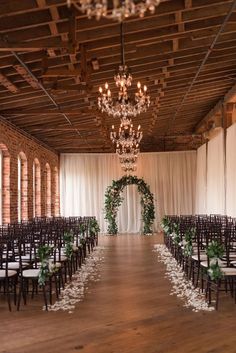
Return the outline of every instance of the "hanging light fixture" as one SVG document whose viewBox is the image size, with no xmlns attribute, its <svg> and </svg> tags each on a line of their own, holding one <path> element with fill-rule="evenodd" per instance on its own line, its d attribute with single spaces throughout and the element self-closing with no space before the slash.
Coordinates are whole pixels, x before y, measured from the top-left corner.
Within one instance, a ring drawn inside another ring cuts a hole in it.
<svg viewBox="0 0 236 353">
<path fill-rule="evenodd" d="M 139 150 L 139 148 L 135 146 L 134 147 L 128 148 L 121 147 L 117 148 L 116 147 L 116 152 L 118 155 L 122 170 L 123 170 L 126 172 L 135 171 L 137 166 L 137 161 Z"/>
<path fill-rule="evenodd" d="M 144 1 L 136 0 L 114 0 L 110 1 L 106 0 L 66 0 L 69 8 L 73 2 L 74 6 L 87 15 L 89 19 L 94 17 L 98 20 L 104 17 L 115 20 L 122 21 L 126 18 L 131 16 L 135 16 L 144 17 L 145 13 L 149 11 L 152 15 L 155 11 L 155 8 L 160 4 L 161 0 L 142 0 Z"/>
<path fill-rule="evenodd" d="M 147 85 L 142 86 L 140 82 L 137 83 L 137 91 L 134 96 L 133 100 L 129 97 L 128 90 L 132 83 L 132 76 L 128 68 L 125 64 L 124 45 L 123 27 L 123 23 L 121 22 L 121 63 L 117 72 L 114 77 L 114 80 L 118 89 L 118 97 L 113 100 L 111 91 L 107 82 L 105 83 L 104 88 L 100 87 L 99 88 L 98 106 L 101 111 L 106 113 L 114 117 L 123 118 L 127 118 L 136 117 L 137 115 L 146 111 L 150 104 L 150 97 L 147 93 Z"/>
<path fill-rule="evenodd" d="M 122 118 L 121 121 L 118 132 L 114 131 L 114 125 L 112 126 L 112 130 L 110 134 L 111 141 L 116 145 L 116 152 L 119 157 L 119 160 L 121 164 L 122 169 L 126 172 L 128 172 L 136 170 L 136 164 L 138 155 L 140 151 L 139 149 L 139 145 L 143 135 L 141 129 L 140 124 L 136 132 L 134 128 L 131 119 Z"/>
<path fill-rule="evenodd" d="M 143 136 L 143 134 L 141 130 L 141 126 L 139 125 L 137 130 L 136 132 L 134 128 L 131 119 L 127 119 L 123 118 L 122 117 L 118 132 L 117 133 L 114 129 L 114 125 L 112 125 L 112 130 L 110 134 L 110 137 L 112 141 L 116 146 L 117 149 L 121 148 L 125 149 L 138 148 L 141 140 Z"/>
</svg>

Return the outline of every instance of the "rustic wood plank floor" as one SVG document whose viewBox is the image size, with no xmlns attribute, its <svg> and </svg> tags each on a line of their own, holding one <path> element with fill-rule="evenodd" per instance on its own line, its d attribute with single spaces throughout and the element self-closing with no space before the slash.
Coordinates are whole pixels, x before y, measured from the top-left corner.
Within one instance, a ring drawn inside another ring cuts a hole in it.
<svg viewBox="0 0 236 353">
<path fill-rule="evenodd" d="M 107 247 L 104 253 L 105 259 L 100 269 L 101 281 L 90 283 L 84 301 L 78 304 L 76 311 L 72 314 L 65 312 L 42 312 L 40 299 L 31 301 L 19 312 L 8 313 L 6 304 L 0 301 L 1 333 L 0 348 L 0 353 L 74 353 L 79 351 L 85 353 L 236 353 L 236 306 L 231 298 L 224 296 L 220 302 L 219 312 L 205 312 L 195 313 L 182 306 L 182 302 L 174 296 L 170 296 L 170 283 L 164 276 L 164 265 L 157 262 L 157 255 L 152 251 L 154 243 L 160 242 L 160 236 L 147 237 L 131 235 L 123 235 L 118 237 L 100 237 L 100 245 Z"/>
</svg>

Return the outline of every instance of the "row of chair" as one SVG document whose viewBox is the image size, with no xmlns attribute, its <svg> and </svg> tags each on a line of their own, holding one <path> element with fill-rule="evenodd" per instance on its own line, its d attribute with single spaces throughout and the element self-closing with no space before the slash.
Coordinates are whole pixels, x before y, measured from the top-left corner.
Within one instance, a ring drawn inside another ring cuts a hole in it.
<svg viewBox="0 0 236 353">
<path fill-rule="evenodd" d="M 52 304 L 52 295 L 54 291 L 58 299 L 60 291 L 68 280 L 71 280 L 73 274 L 81 265 L 86 257 L 98 243 L 98 237 L 99 227 L 95 217 L 58 217 L 54 218 L 37 218 L 31 221 L 12 224 L 8 224 L 0 229 L 0 292 L 7 301 L 10 312 L 12 308 L 12 296 L 14 299 L 14 303 L 19 311 L 22 299 L 26 305 L 29 293 L 34 297 L 35 293 L 42 293 L 44 298 L 45 307 L 48 308 L 48 302 Z"/>
<path fill-rule="evenodd" d="M 218 309 L 219 299 L 219 293 L 222 291 L 230 293 L 236 303 L 236 219 L 230 217 L 218 215 L 214 215 L 178 216 L 172 215 L 163 217 L 162 225 L 164 232 L 164 240 L 166 245 L 181 266 L 185 272 L 187 277 L 193 282 L 194 286 L 205 292 L 209 305 L 212 303 L 212 295 L 215 294 L 215 308 Z"/>
</svg>

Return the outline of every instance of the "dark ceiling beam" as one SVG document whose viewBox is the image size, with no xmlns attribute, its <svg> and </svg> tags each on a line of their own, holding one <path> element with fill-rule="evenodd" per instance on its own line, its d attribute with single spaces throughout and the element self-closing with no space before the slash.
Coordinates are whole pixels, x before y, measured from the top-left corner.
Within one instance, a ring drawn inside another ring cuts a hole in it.
<svg viewBox="0 0 236 353">
<path fill-rule="evenodd" d="M 225 27 L 229 19 L 236 7 L 236 0 L 234 0 L 231 7 L 218 31 L 205 55 L 205 56 L 194 77 L 180 103 L 177 107 L 177 108 L 174 115 L 173 116 L 169 121 L 168 125 L 167 126 L 166 133 L 167 135 L 170 129 L 173 125 L 187 97 L 195 83 L 196 82 L 199 75 L 206 62 L 212 51 L 219 37 L 224 30 Z"/>
</svg>

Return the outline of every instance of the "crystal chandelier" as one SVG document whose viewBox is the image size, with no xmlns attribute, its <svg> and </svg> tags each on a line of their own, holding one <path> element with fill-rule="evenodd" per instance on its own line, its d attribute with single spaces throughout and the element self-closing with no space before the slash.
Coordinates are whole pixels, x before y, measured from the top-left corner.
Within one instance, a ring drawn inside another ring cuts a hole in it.
<svg viewBox="0 0 236 353">
<path fill-rule="evenodd" d="M 139 151 L 139 150 L 136 146 L 131 148 L 130 149 L 122 147 L 123 148 L 118 148 L 117 147 L 116 152 L 118 155 L 122 170 L 123 170 L 126 172 L 135 171 L 137 166 L 137 164 L 136 164 Z"/>
<path fill-rule="evenodd" d="M 111 141 L 116 145 L 116 152 L 119 158 L 121 165 L 122 169 L 126 172 L 128 172 L 136 170 L 136 164 L 138 155 L 140 151 L 139 149 L 139 145 L 143 135 L 139 124 L 138 128 L 136 132 L 134 128 L 131 119 L 122 118 L 118 132 L 114 131 L 114 125 L 112 126 L 112 130 L 110 134 Z"/>
<path fill-rule="evenodd" d="M 143 136 L 143 134 L 141 130 L 140 131 L 141 127 L 139 124 L 137 131 L 133 128 L 133 125 L 131 119 L 122 118 L 121 121 L 118 133 L 114 130 L 114 125 L 112 125 L 112 130 L 110 134 L 110 137 L 113 143 L 116 144 L 116 149 L 121 149 L 119 148 L 128 149 L 138 148 L 141 140 Z"/>
<path fill-rule="evenodd" d="M 94 17 L 98 20 L 104 17 L 116 20 L 121 21 L 131 16 L 135 16 L 144 17 L 145 13 L 149 11 L 152 15 L 155 11 L 155 8 L 160 4 L 161 0 L 142 0 L 144 1 L 136 0 L 138 1 L 132 0 L 114 0 L 110 1 L 106 0 L 66 0 L 69 8 L 73 2 L 74 6 L 87 15 L 89 19 Z"/>
<path fill-rule="evenodd" d="M 140 82 L 137 83 L 137 91 L 132 101 L 128 94 L 128 89 L 132 83 L 132 76 L 128 68 L 125 64 L 124 51 L 123 26 L 123 23 L 121 23 L 121 64 L 117 72 L 114 77 L 115 84 L 118 89 L 118 96 L 114 101 L 111 91 L 107 82 L 105 83 L 104 88 L 100 87 L 99 88 L 98 106 L 101 111 L 106 113 L 114 117 L 123 118 L 121 117 L 127 118 L 134 117 L 141 113 L 146 111 L 150 104 L 150 97 L 147 93 L 147 85 L 142 86 Z"/>
<path fill-rule="evenodd" d="M 126 172 L 132 172 L 136 170 L 137 166 L 136 162 L 137 158 L 135 159 L 134 157 L 130 156 L 127 158 L 123 158 L 125 159 L 120 160 L 122 170 Z"/>
</svg>

